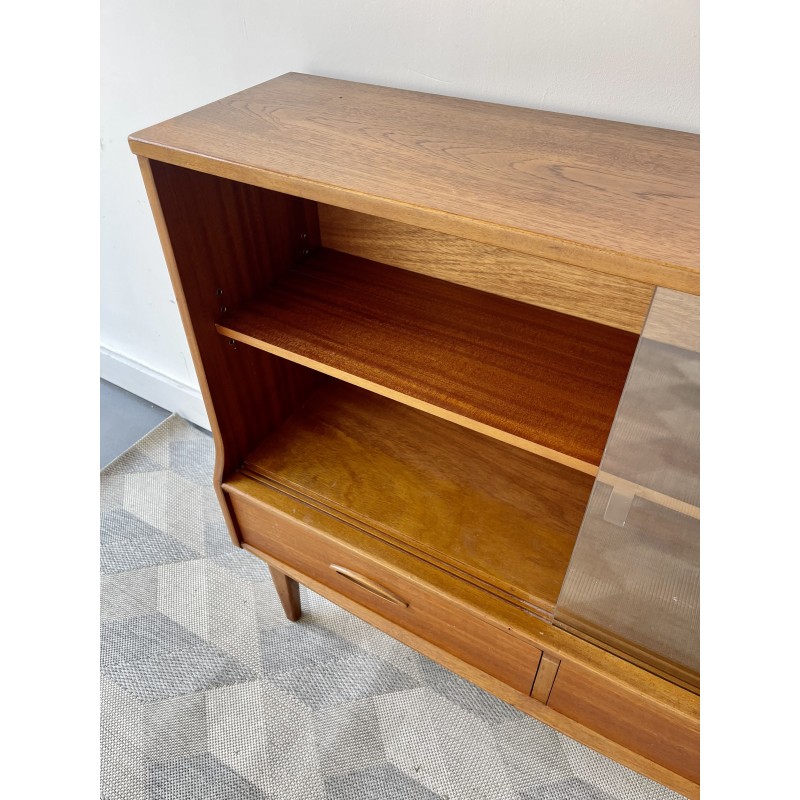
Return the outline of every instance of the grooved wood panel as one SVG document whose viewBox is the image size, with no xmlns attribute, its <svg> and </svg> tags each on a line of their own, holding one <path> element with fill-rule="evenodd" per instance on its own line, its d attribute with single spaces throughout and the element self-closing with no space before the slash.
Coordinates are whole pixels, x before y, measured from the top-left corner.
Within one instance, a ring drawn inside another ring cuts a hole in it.
<svg viewBox="0 0 800 800">
<path fill-rule="evenodd" d="M 653 293 L 653 287 L 642 283 L 454 236 L 328 205 L 319 204 L 320 238 L 322 246 L 532 304 L 637 333 L 641 331 Z"/>
<path fill-rule="evenodd" d="M 539 649 L 509 632 L 486 622 L 450 600 L 447 595 L 427 585 L 415 576 L 405 576 L 385 561 L 367 557 L 362 549 L 352 550 L 324 532 L 285 516 L 251 498 L 232 492 L 231 498 L 241 530 L 243 542 L 294 566 L 303 573 L 362 603 L 367 604 L 382 616 L 418 634 L 435 640 L 441 647 L 525 694 L 530 692 L 541 654 Z M 365 580 L 360 584 L 342 575 L 335 567 L 341 567 Z M 370 584 L 383 590 L 380 594 L 369 588 Z M 442 576 L 443 583 L 453 579 Z"/>
<path fill-rule="evenodd" d="M 221 320 L 216 327 L 221 333 L 419 407 L 435 414 L 557 460 L 592 474 L 596 472 L 637 342 L 634 334 L 322 248 L 275 281 L 263 296 Z"/>
<path fill-rule="evenodd" d="M 246 459 L 244 468 L 316 507 L 390 541 L 531 610 L 542 618 L 551 618 L 593 483 L 590 476 L 353 386 L 330 380 Z"/>
<path fill-rule="evenodd" d="M 614 685 L 599 675 L 577 664 L 562 661 L 548 700 L 549 707 L 671 770 L 684 776 L 695 783 L 699 783 L 699 725 L 697 720 L 690 720 L 668 708 L 655 705 L 646 696 Z"/>
<path fill-rule="evenodd" d="M 130 136 L 134 153 L 323 202 L 635 279 L 699 294 L 699 137 L 693 134 L 399 90 L 293 73 L 289 73 Z"/>
<path fill-rule="evenodd" d="M 260 291 L 301 257 L 301 251 L 319 236 L 314 207 L 299 199 L 158 162 L 149 164 L 165 231 L 162 239 L 184 325 L 215 438 L 217 453 L 217 481 L 237 466 L 272 427 L 285 419 L 318 381 L 319 376 L 301 366 L 254 349 L 230 344 L 216 333 L 215 326 L 233 307 Z"/>
</svg>

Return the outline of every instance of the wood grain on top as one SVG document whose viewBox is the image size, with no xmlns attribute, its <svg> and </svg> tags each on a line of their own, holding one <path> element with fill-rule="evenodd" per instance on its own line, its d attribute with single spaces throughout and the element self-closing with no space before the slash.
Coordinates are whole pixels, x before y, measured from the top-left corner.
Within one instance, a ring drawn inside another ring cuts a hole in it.
<svg viewBox="0 0 800 800">
<path fill-rule="evenodd" d="M 226 315 L 216 324 L 219 333 L 284 357 L 587 472 L 596 474 L 638 338 L 635 334 L 323 248 L 281 276 L 259 298 Z"/>
<path fill-rule="evenodd" d="M 679 290 L 699 293 L 699 137 L 693 134 L 367 85 L 294 73 L 290 73 L 130 136 L 131 149 L 139 155 L 348 208 Z"/>
</svg>

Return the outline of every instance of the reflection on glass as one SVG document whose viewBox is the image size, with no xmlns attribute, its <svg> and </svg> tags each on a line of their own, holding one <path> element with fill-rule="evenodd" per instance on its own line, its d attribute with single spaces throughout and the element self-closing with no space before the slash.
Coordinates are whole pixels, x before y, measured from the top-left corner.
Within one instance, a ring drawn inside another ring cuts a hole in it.
<svg viewBox="0 0 800 800">
<path fill-rule="evenodd" d="M 556 608 L 556 623 L 689 688 L 699 688 L 699 297 L 658 288 L 640 339 Z"/>
</svg>

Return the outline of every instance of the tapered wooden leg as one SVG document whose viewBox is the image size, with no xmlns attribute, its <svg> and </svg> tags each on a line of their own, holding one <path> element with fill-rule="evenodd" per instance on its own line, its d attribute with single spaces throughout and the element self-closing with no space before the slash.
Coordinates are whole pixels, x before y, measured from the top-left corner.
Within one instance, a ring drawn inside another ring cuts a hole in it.
<svg viewBox="0 0 800 800">
<path fill-rule="evenodd" d="M 286 616 L 289 620 L 294 621 L 298 620 L 302 613 L 301 603 L 298 582 L 268 564 L 270 573 L 278 595 Z"/>
</svg>

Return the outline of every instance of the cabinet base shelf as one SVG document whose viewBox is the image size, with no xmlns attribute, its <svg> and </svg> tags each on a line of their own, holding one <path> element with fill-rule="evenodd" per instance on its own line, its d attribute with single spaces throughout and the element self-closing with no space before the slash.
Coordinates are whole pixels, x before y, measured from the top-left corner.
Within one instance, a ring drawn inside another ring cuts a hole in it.
<svg viewBox="0 0 800 800">
<path fill-rule="evenodd" d="M 243 473 L 376 537 L 426 559 L 550 621 L 593 482 L 589 476 L 350 385 L 329 379 L 287 420 L 244 460 Z"/>
</svg>

